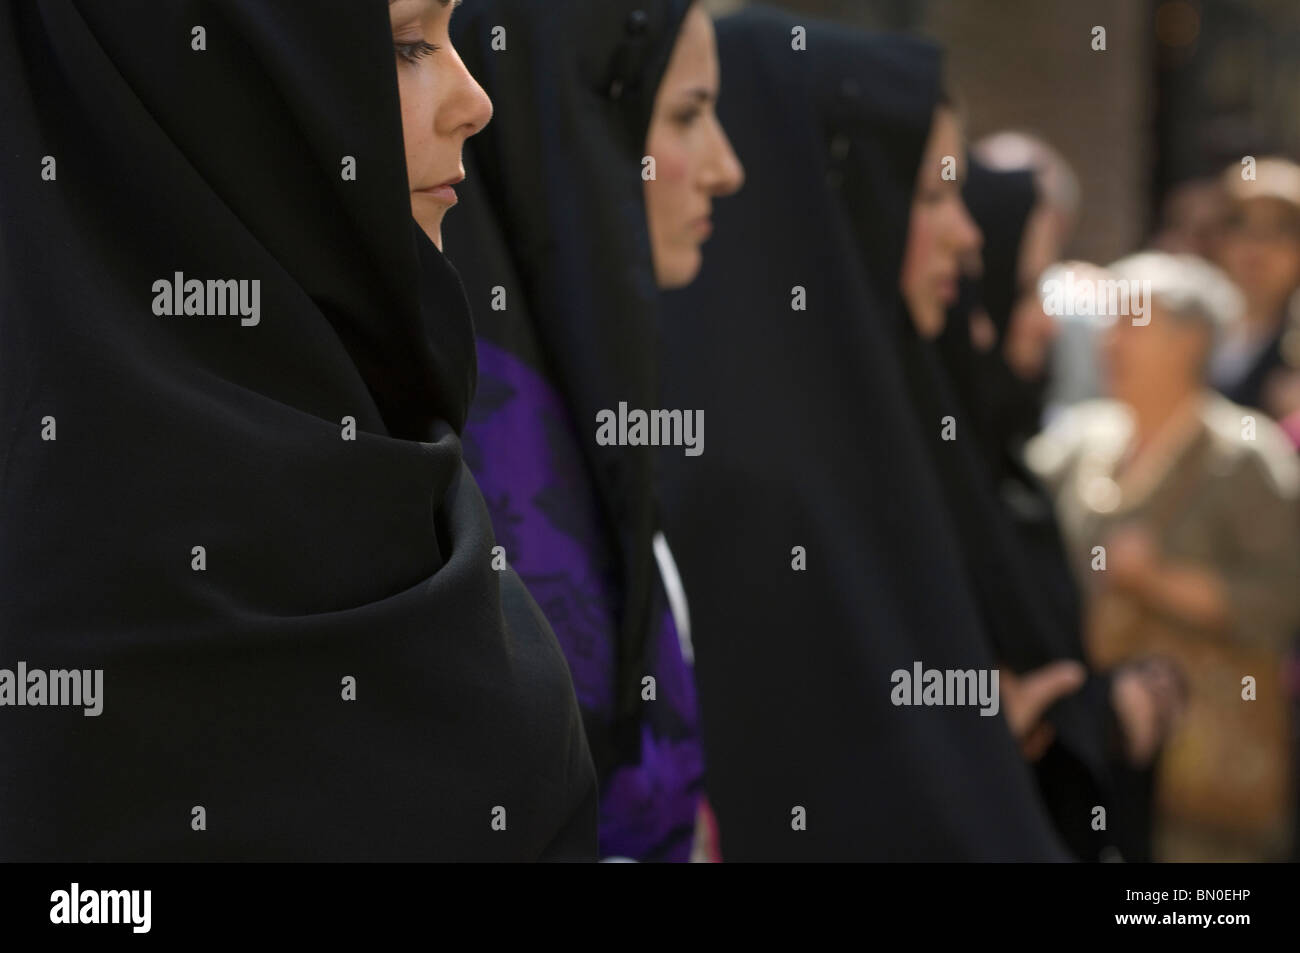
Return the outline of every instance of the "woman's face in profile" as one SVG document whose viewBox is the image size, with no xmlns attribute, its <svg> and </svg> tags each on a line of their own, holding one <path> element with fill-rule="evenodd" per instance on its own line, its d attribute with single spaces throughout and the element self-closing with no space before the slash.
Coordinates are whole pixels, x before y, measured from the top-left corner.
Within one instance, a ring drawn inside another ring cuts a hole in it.
<svg viewBox="0 0 1300 953">
<path fill-rule="evenodd" d="M 457 200 L 453 185 L 464 178 L 461 154 L 465 139 L 481 130 L 492 117 L 492 105 L 486 93 L 470 75 L 450 43 L 449 26 L 453 8 L 460 0 L 390 0 L 389 10 L 397 67 L 406 164 L 413 217 L 438 248 L 442 248 L 441 225 L 445 213 Z"/>
<path fill-rule="evenodd" d="M 736 192 L 743 184 L 743 170 L 716 115 L 715 106 L 719 91 L 719 67 L 713 23 L 697 2 L 688 10 L 657 93 L 646 144 L 647 154 L 655 159 L 655 177 L 645 182 L 646 209 L 657 283 L 662 288 L 682 287 L 694 279 L 701 265 L 701 246 L 711 233 L 712 198 Z"/>
<path fill-rule="evenodd" d="M 943 330 L 947 310 L 956 300 L 962 267 L 982 245 L 981 233 L 967 211 L 961 193 L 965 159 L 960 128 L 954 111 L 946 106 L 936 110 L 915 186 L 900 284 L 911 318 L 922 337 L 934 338 Z M 945 169 L 952 169 L 952 175 L 944 175 Z"/>
</svg>

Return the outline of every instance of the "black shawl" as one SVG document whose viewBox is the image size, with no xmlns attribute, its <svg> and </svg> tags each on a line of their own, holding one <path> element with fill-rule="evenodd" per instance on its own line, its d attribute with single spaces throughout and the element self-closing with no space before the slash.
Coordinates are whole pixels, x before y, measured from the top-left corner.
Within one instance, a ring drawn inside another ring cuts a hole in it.
<svg viewBox="0 0 1300 953">
<path fill-rule="evenodd" d="M 78 708 L 28 707 L 0 711 L 0 855 L 5 859 L 513 859 L 593 855 L 595 781 L 566 668 L 549 628 L 513 573 L 493 571 L 491 525 L 457 438 L 475 385 L 471 319 L 456 273 L 411 219 L 391 35 L 383 0 L 318 0 L 312 3 L 48 0 L 7 6 L 0 16 L 0 90 L 7 131 L 0 161 L 0 427 L 0 667 L 103 670 L 103 714 L 86 718 Z M 155 281 L 259 280 L 260 308 L 255 325 L 236 316 L 156 314 Z"/>
<path fill-rule="evenodd" d="M 720 115 L 748 172 L 745 191 L 718 207 L 701 279 L 663 301 L 665 405 L 705 408 L 710 434 L 706 452 L 695 460 L 664 453 L 666 522 L 690 598 L 711 800 L 717 810 L 724 859 L 1041 860 L 1065 857 L 1003 717 L 982 717 L 975 708 L 899 706 L 891 703 L 892 673 L 921 664 L 935 669 L 988 669 L 995 664 L 927 452 L 912 423 L 892 325 L 899 309 L 898 276 L 916 172 L 939 90 L 939 55 L 924 42 L 865 35 L 758 9 L 719 22 L 724 93 Z M 872 255 L 860 254 L 852 219 L 872 231 Z M 795 26 L 807 27 L 807 51 L 791 49 Z M 792 310 L 798 287 L 806 293 L 806 310 Z M 795 830 L 799 807 L 806 809 L 806 830 Z"/>
<path fill-rule="evenodd" d="M 597 446 L 596 413 L 625 401 L 631 409 L 656 407 L 654 308 L 657 298 L 645 216 L 641 162 L 656 93 L 689 2 L 685 0 L 565 0 L 540 7 L 531 0 L 478 0 L 459 13 L 455 31 L 467 66 L 497 101 L 493 123 L 468 145 L 465 164 L 470 173 L 457 212 L 444 227 L 449 250 L 465 249 L 459 263 L 480 336 L 526 361 L 561 389 L 576 427 L 618 562 L 621 576 L 616 738 L 610 751 L 605 739 L 593 737 L 599 764 L 635 756 L 647 640 L 654 621 L 655 566 L 651 544 L 657 521 L 652 484 L 654 457 L 649 446 Z M 490 306 L 498 287 L 505 291 L 505 310 Z"/>
</svg>

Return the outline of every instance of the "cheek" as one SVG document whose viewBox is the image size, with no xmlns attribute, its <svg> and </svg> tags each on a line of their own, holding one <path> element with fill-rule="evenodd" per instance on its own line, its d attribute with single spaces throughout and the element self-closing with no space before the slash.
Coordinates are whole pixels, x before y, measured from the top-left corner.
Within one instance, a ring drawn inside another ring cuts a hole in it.
<svg viewBox="0 0 1300 953">
<path fill-rule="evenodd" d="M 655 178 L 646 182 L 647 210 L 652 219 L 651 226 L 662 235 L 669 232 L 688 211 L 683 194 L 688 189 L 690 164 L 688 155 L 678 138 L 665 135 L 658 135 L 650 142 L 647 154 L 653 156 L 655 161 Z"/>
<path fill-rule="evenodd" d="M 1278 249 L 1272 259 L 1270 271 L 1277 276 L 1280 284 L 1291 285 L 1300 279 L 1300 250 L 1288 248 Z"/>
<path fill-rule="evenodd" d="M 1218 263 L 1223 269 L 1231 274 L 1239 271 L 1240 263 L 1239 243 L 1228 240 L 1221 243 L 1219 249 L 1219 258 Z"/>
<path fill-rule="evenodd" d="M 948 202 L 939 214 L 938 221 L 934 227 L 934 255 L 942 258 L 942 264 L 946 267 L 958 258 L 968 235 L 964 208 L 958 203 Z"/>
<path fill-rule="evenodd" d="M 1126 328 L 1126 351 L 1132 355 L 1134 360 L 1144 365 L 1164 363 L 1170 356 L 1176 353 L 1180 342 L 1177 338 L 1158 329 L 1153 334 L 1151 326 L 1141 327 L 1131 327 Z"/>
<path fill-rule="evenodd" d="M 399 69 L 399 92 L 405 154 L 407 158 L 408 180 L 413 186 L 420 166 L 419 157 L 428 151 L 432 138 L 432 116 L 435 106 L 426 84 L 422 82 L 418 71 L 407 69 Z"/>
<path fill-rule="evenodd" d="M 654 154 L 656 158 L 658 180 L 674 189 L 683 187 L 688 184 L 690 178 L 691 158 L 685 143 L 678 137 L 665 137 L 669 139 Z"/>
<path fill-rule="evenodd" d="M 930 216 L 923 208 L 915 209 L 910 220 L 901 277 L 901 287 L 905 293 L 914 295 L 925 291 L 927 284 L 925 279 L 934 244 L 933 227 Z"/>
</svg>

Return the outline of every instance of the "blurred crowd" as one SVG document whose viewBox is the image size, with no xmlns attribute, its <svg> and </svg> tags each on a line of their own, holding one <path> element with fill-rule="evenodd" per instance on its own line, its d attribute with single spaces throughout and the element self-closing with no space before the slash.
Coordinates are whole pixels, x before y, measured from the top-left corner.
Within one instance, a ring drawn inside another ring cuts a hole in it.
<svg viewBox="0 0 1300 953">
<path fill-rule="evenodd" d="M 1299 696 L 1295 653 L 1300 592 L 1300 533 L 1296 507 L 1300 477 L 1295 458 L 1300 431 L 1300 165 L 1281 157 L 1246 157 L 1214 178 L 1186 182 L 1171 193 L 1150 248 L 1110 264 L 1046 263 L 1061 257 L 1081 195 L 1065 158 L 1033 136 L 1007 132 L 975 143 L 971 155 L 994 168 L 1031 170 L 1038 194 L 1019 241 L 1016 297 L 1001 340 L 984 334 L 982 312 L 965 317 L 975 349 L 999 349 L 1012 374 L 1043 388 L 1042 429 L 1024 443 L 1024 457 L 1052 494 L 1084 605 L 1087 660 L 1096 668 L 1141 676 L 1116 680 L 1113 698 L 1127 741 L 1125 792 L 1139 821 L 1138 855 L 1163 860 L 1280 859 L 1293 827 L 1296 754 L 1288 726 Z M 1130 290 L 1149 286 L 1149 320 L 1107 313 L 1104 300 L 1080 314 L 1046 314 L 1044 286 L 1069 270 L 1079 282 L 1123 281 Z"/>
</svg>

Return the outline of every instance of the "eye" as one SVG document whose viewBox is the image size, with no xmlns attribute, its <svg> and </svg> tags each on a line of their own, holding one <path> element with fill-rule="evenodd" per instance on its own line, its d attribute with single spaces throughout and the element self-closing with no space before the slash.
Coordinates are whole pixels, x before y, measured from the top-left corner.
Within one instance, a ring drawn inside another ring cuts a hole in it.
<svg viewBox="0 0 1300 953">
<path fill-rule="evenodd" d="M 671 118 L 674 123 L 682 127 L 688 127 L 699 118 L 702 113 L 701 107 L 696 106 L 692 106 L 674 113 Z"/>
<path fill-rule="evenodd" d="M 439 49 L 437 45 L 431 44 L 423 40 L 413 42 L 395 43 L 394 48 L 398 57 L 408 63 L 414 63 Z"/>
</svg>

